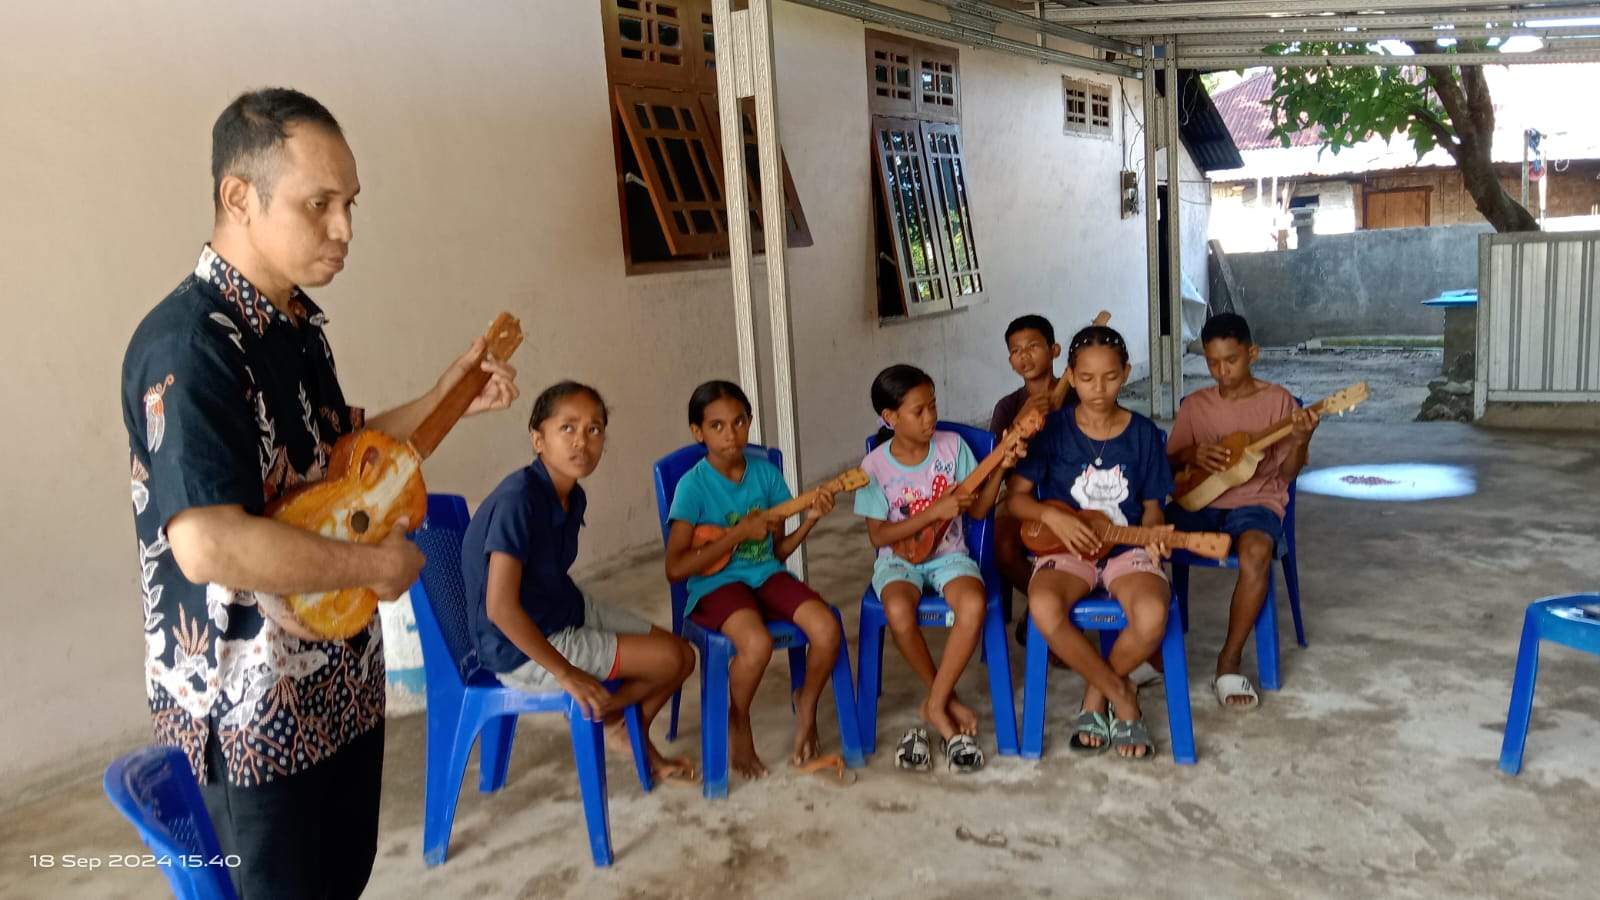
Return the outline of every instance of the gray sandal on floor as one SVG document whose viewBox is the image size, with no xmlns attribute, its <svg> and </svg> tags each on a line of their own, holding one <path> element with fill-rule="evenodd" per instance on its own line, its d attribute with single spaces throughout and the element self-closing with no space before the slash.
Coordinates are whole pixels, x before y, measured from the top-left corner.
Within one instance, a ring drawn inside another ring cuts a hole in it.
<svg viewBox="0 0 1600 900">
<path fill-rule="evenodd" d="M 948 770 L 963 774 L 969 774 L 977 771 L 985 765 L 985 756 L 977 743 L 970 735 L 958 734 L 944 741 L 944 748 Z"/>
<path fill-rule="evenodd" d="M 1110 730 L 1105 713 L 1080 709 L 1072 724 L 1068 747 L 1071 752 L 1086 755 L 1096 755 L 1106 752 L 1110 745 Z M 1082 734 L 1099 738 L 1099 745 L 1092 745 L 1082 741 Z"/>
<path fill-rule="evenodd" d="M 1147 751 L 1142 755 L 1117 755 L 1130 760 L 1148 760 L 1154 758 L 1156 751 L 1155 745 L 1142 718 L 1132 720 L 1118 719 L 1113 716 L 1110 722 L 1110 737 L 1109 746 L 1113 748 L 1130 747 L 1144 747 Z"/>
<path fill-rule="evenodd" d="M 897 745 L 895 755 L 895 763 L 898 768 L 920 771 L 929 771 L 932 767 L 931 748 L 927 732 L 922 727 L 913 727 L 906 732 Z"/>
</svg>

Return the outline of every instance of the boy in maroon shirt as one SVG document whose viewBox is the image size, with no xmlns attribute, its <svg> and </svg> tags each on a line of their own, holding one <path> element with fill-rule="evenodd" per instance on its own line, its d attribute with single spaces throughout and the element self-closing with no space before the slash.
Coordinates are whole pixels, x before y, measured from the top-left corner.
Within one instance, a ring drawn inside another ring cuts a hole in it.
<svg viewBox="0 0 1600 900">
<path fill-rule="evenodd" d="M 1286 419 L 1292 420 L 1293 433 L 1268 449 L 1250 480 L 1227 491 L 1202 510 L 1191 512 L 1174 503 L 1167 509 L 1167 520 L 1181 531 L 1219 531 L 1232 535 L 1240 571 L 1231 600 L 1228 632 L 1217 659 L 1213 685 L 1219 704 L 1229 708 L 1252 709 L 1260 702 L 1252 682 L 1240 672 L 1244 644 L 1265 601 L 1271 562 L 1286 553 L 1283 526 L 1289 484 L 1306 464 L 1309 442 L 1319 420 L 1316 413 L 1302 408 L 1284 387 L 1254 378 L 1250 368 L 1260 354 L 1244 318 L 1231 312 L 1210 317 L 1201 333 L 1208 368 L 1217 385 L 1196 391 L 1182 401 L 1166 451 L 1175 471 L 1192 464 L 1210 473 L 1225 470 L 1228 454 L 1219 443 L 1233 432 L 1259 433 Z"/>
</svg>

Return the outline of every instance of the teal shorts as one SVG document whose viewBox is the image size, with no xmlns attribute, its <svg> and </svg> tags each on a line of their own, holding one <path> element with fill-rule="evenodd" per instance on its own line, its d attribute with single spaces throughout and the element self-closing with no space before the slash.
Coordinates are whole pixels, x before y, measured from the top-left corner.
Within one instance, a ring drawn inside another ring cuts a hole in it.
<svg viewBox="0 0 1600 900">
<path fill-rule="evenodd" d="M 953 552 L 934 557 L 920 564 L 913 564 L 892 553 L 879 556 L 875 562 L 871 583 L 873 588 L 881 597 L 885 587 L 894 582 L 901 581 L 910 582 L 920 593 L 930 588 L 934 592 L 942 595 L 945 587 L 956 578 L 968 576 L 981 580 L 982 576 L 978 566 L 971 556 L 962 552 Z"/>
</svg>

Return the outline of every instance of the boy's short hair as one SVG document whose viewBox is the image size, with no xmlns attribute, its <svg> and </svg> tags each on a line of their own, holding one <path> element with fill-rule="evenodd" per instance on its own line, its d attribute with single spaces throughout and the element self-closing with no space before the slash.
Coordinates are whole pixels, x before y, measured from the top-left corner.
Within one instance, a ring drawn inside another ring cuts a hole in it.
<svg viewBox="0 0 1600 900">
<path fill-rule="evenodd" d="M 1008 326 L 1005 332 L 1005 340 L 1009 345 L 1009 339 L 1016 333 L 1023 330 L 1036 330 L 1042 334 L 1047 344 L 1054 345 L 1056 341 L 1054 329 L 1050 321 L 1041 315 L 1033 314 L 1027 314 L 1014 319 Z"/>
<path fill-rule="evenodd" d="M 1242 345 L 1250 346 L 1253 342 L 1249 326 L 1244 317 L 1236 313 L 1225 312 L 1214 315 L 1207 320 L 1202 328 L 1201 337 L 1202 344 L 1219 339 L 1233 339 Z"/>
</svg>

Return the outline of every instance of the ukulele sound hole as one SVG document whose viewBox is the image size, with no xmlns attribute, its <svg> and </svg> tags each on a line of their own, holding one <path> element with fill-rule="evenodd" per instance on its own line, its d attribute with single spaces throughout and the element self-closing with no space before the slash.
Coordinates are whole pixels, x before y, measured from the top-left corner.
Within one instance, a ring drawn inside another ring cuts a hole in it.
<svg viewBox="0 0 1600 900">
<path fill-rule="evenodd" d="M 368 515 L 365 511 L 357 510 L 350 515 L 350 526 L 353 532 L 357 534 L 364 534 L 370 526 L 370 520 Z"/>
</svg>

